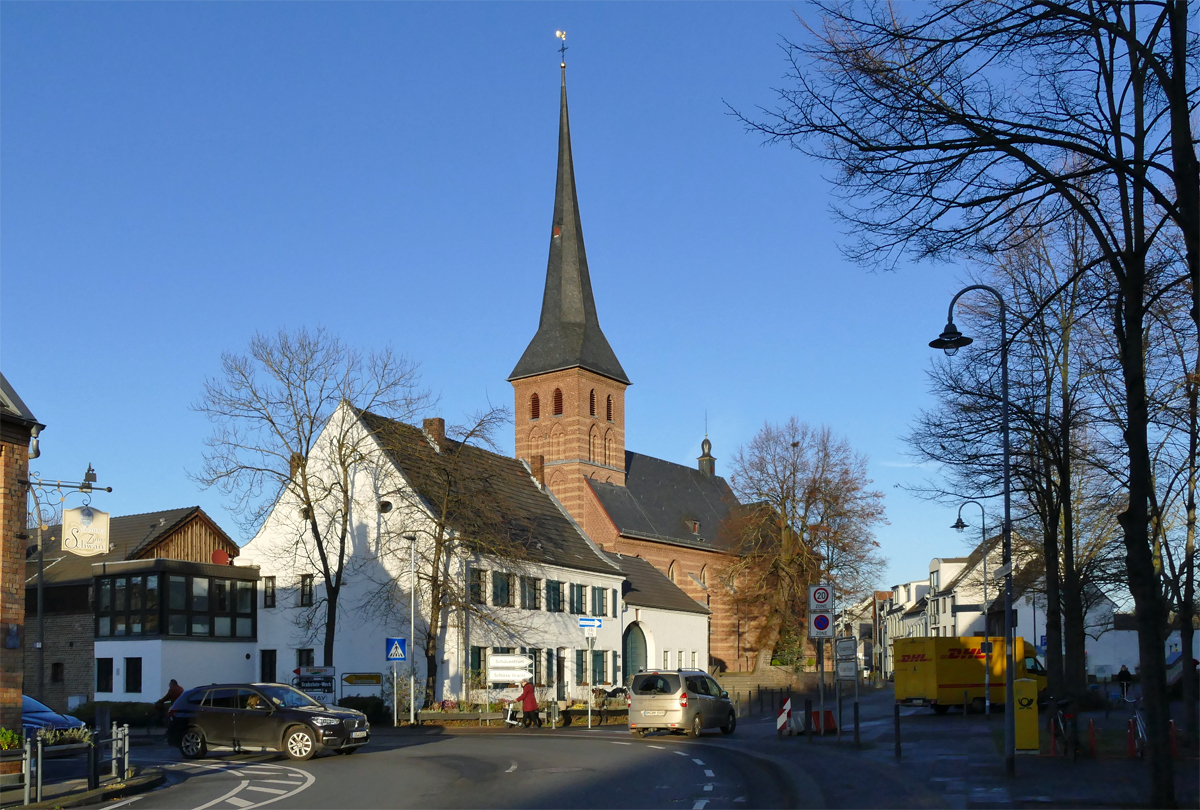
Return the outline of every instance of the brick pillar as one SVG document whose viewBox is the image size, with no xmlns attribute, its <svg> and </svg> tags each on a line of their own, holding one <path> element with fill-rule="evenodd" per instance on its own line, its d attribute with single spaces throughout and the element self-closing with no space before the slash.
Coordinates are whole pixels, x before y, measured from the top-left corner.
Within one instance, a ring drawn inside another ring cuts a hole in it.
<svg viewBox="0 0 1200 810">
<path fill-rule="evenodd" d="M 0 553 L 0 635 L 4 640 L 0 662 L 0 727 L 16 730 L 21 729 L 21 698 L 23 689 L 24 659 L 22 642 L 25 634 L 25 565 L 27 501 L 25 487 L 17 482 L 28 475 L 28 445 L 0 440 L 0 463 L 2 475 L 0 486 L 0 534 L 3 538 Z"/>
</svg>

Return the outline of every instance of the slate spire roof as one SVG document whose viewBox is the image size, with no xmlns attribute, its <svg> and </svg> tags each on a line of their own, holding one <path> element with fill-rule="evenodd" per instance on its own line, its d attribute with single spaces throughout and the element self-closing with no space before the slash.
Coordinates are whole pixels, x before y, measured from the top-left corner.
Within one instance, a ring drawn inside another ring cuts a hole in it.
<svg viewBox="0 0 1200 810">
<path fill-rule="evenodd" d="M 570 368 L 581 367 L 625 384 L 630 382 L 599 325 L 586 258 L 575 184 L 569 127 L 565 67 L 562 71 L 557 177 L 551 238 L 543 303 L 538 330 L 509 377 L 509 381 Z"/>
</svg>

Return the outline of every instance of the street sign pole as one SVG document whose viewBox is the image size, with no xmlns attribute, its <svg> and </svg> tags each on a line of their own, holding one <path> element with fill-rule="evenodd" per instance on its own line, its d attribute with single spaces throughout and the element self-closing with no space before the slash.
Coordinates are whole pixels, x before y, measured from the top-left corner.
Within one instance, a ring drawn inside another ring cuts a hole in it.
<svg viewBox="0 0 1200 810">
<path fill-rule="evenodd" d="M 593 632 L 588 634 L 588 649 L 589 653 L 588 660 L 585 664 L 585 673 L 589 672 L 593 654 L 595 641 L 595 634 Z M 591 730 L 592 720 L 592 699 L 590 679 L 590 674 L 586 677 L 589 687 L 587 696 L 588 714 L 588 729 Z"/>
<path fill-rule="evenodd" d="M 817 661 L 819 674 L 820 678 L 819 683 L 819 705 L 818 728 L 819 733 L 824 739 L 824 707 L 825 675 L 824 658 L 825 642 L 824 638 L 818 639 Z"/>
<path fill-rule="evenodd" d="M 393 686 L 393 726 L 398 728 L 398 681 L 396 664 L 393 660 L 392 664 Z"/>
<path fill-rule="evenodd" d="M 410 540 L 410 638 L 415 648 L 415 619 L 417 583 L 415 577 L 415 549 L 416 537 L 412 536 Z M 415 725 L 415 670 L 410 659 L 408 663 L 410 671 L 410 692 L 409 696 L 410 712 L 410 727 Z"/>
</svg>

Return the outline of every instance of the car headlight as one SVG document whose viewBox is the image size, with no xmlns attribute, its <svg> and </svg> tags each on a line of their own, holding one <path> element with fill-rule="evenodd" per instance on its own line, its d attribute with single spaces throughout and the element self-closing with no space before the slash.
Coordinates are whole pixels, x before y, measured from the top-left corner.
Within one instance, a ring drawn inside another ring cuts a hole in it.
<svg viewBox="0 0 1200 810">
<path fill-rule="evenodd" d="M 340 720 L 334 718 L 322 717 L 316 717 L 312 718 L 314 725 L 321 726 L 332 726 L 340 724 Z"/>
</svg>

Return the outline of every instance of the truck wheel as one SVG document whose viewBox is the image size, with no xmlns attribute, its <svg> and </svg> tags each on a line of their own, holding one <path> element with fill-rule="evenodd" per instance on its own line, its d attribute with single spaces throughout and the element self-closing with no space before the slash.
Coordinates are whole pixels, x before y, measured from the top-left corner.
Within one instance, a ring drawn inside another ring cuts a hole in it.
<svg viewBox="0 0 1200 810">
<path fill-rule="evenodd" d="M 946 714 L 949 710 L 949 705 L 934 704 L 932 707 L 937 714 L 942 715 Z"/>
<path fill-rule="evenodd" d="M 980 697 L 974 699 L 971 704 L 971 712 L 978 714 L 984 714 L 986 710 L 986 703 L 984 698 Z"/>
</svg>

